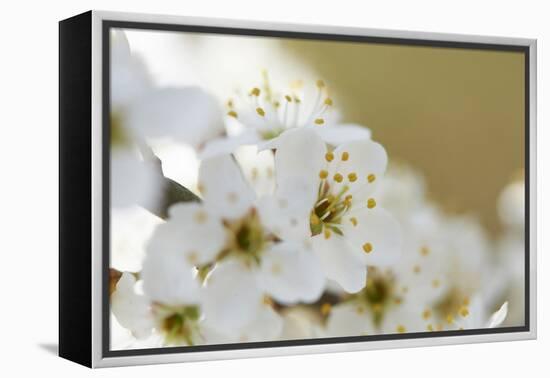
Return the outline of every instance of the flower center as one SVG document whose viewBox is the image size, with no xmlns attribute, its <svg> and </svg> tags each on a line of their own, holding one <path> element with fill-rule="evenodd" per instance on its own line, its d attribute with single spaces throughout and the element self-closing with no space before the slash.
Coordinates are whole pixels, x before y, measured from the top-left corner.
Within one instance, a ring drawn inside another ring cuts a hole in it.
<svg viewBox="0 0 550 378">
<path fill-rule="evenodd" d="M 163 333 L 167 344 L 172 345 L 178 345 L 182 344 L 193 345 L 199 335 L 199 330 L 198 321 L 200 317 L 200 312 L 198 306 L 191 306 L 173 307 L 160 304 L 154 304 L 153 311 L 156 316 L 159 331 Z"/>
<path fill-rule="evenodd" d="M 380 325 L 383 318 L 389 307 L 401 304 L 402 300 L 402 297 L 396 294 L 395 279 L 391 271 L 382 272 L 378 269 L 373 267 L 368 267 L 368 278 L 364 289 L 354 296 L 359 302 L 371 310 L 372 317 L 374 322 L 377 326 Z"/>
<path fill-rule="evenodd" d="M 263 71 L 263 82 L 261 87 L 254 87 L 248 91 L 247 95 L 244 99 L 247 105 L 243 111 L 252 114 L 258 122 L 256 126 L 261 137 L 265 140 L 269 140 L 278 136 L 287 129 L 307 125 L 314 125 L 321 126 L 325 124 L 325 113 L 333 106 L 333 101 L 327 94 L 326 84 L 321 80 L 316 81 L 317 94 L 316 99 L 311 109 L 304 109 L 301 99 L 297 92 L 301 84 L 294 84 L 286 94 L 279 94 L 274 91 L 269 81 L 268 73 Z M 228 111 L 226 115 L 239 119 L 239 113 L 232 99 L 227 102 Z"/>
<path fill-rule="evenodd" d="M 270 240 L 263 227 L 257 211 L 253 208 L 241 218 L 236 220 L 225 220 L 224 225 L 227 231 L 227 243 L 226 247 L 219 258 L 223 258 L 227 255 L 235 255 L 248 260 L 252 260 L 259 263 L 262 254 L 266 247 L 266 243 Z"/>
<path fill-rule="evenodd" d="M 326 238 L 330 237 L 330 232 L 334 232 L 340 235 L 343 235 L 340 225 L 343 217 L 352 206 L 352 196 L 347 194 L 349 190 L 349 186 L 345 185 L 336 194 L 332 194 L 331 185 L 327 180 L 322 180 L 319 187 L 318 195 L 318 199 L 310 215 L 310 229 L 313 236 L 317 235 L 325 231 Z"/>
</svg>

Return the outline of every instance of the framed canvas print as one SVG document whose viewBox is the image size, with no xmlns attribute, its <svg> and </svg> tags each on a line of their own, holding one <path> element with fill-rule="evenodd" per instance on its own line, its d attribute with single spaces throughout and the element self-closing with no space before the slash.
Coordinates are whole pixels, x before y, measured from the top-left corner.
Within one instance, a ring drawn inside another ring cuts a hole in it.
<svg viewBox="0 0 550 378">
<path fill-rule="evenodd" d="M 60 22 L 60 356 L 91 367 L 217 359 L 527 339 L 536 337 L 535 154 L 536 41 L 525 39 L 265 23 L 91 11 Z"/>
</svg>

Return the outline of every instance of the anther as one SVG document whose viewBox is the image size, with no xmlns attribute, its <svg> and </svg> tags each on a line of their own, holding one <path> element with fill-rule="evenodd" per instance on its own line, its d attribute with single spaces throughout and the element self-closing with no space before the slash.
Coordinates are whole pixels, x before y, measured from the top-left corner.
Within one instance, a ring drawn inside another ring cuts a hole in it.
<svg viewBox="0 0 550 378">
<path fill-rule="evenodd" d="M 335 182 L 341 183 L 343 181 L 343 177 L 340 173 L 336 173 L 333 178 Z"/>
<path fill-rule="evenodd" d="M 368 254 L 372 252 L 373 249 L 372 244 L 367 242 L 368 243 L 365 243 L 362 247 L 363 251 Z"/>
<path fill-rule="evenodd" d="M 259 96 L 261 92 L 259 88 L 256 87 L 251 90 L 250 94 L 257 97 Z"/>
<path fill-rule="evenodd" d="M 354 172 L 348 174 L 348 180 L 351 182 L 355 182 L 357 179 L 357 174 Z"/>
<path fill-rule="evenodd" d="M 319 173 L 319 177 L 322 179 L 326 179 L 328 176 L 328 171 L 324 170 L 321 170 Z"/>
<path fill-rule="evenodd" d="M 428 247 L 426 246 L 422 246 L 420 250 L 420 254 L 423 256 L 427 256 L 428 255 L 430 251 Z"/>
<path fill-rule="evenodd" d="M 374 209 L 372 208 L 376 207 L 376 202 L 374 198 L 369 198 L 367 202 L 367 207 L 370 209 Z"/>
<path fill-rule="evenodd" d="M 346 151 L 345 150 L 342 154 L 341 159 L 343 161 L 347 161 L 349 158 L 349 153 Z"/>
<path fill-rule="evenodd" d="M 330 231 L 328 228 L 325 228 L 324 231 L 324 238 L 328 240 L 331 236 L 331 232 Z"/>
<path fill-rule="evenodd" d="M 324 102 L 324 104 L 328 106 L 332 106 L 333 104 L 333 100 L 330 98 L 326 98 Z"/>
<path fill-rule="evenodd" d="M 317 125 L 323 125 L 325 122 L 323 118 L 318 118 L 316 119 L 315 119 L 314 123 Z"/>
<path fill-rule="evenodd" d="M 369 174 L 367 178 L 369 183 L 371 183 L 375 181 L 376 177 L 374 174 Z"/>
<path fill-rule="evenodd" d="M 232 110 L 228 112 L 227 115 L 234 118 L 238 118 L 238 115 L 236 111 Z"/>
<path fill-rule="evenodd" d="M 332 306 L 331 304 L 327 302 L 322 304 L 320 309 L 321 315 L 326 316 L 331 312 Z"/>
<path fill-rule="evenodd" d="M 396 329 L 398 333 L 404 333 L 406 332 L 406 328 L 402 325 L 398 325 Z"/>
<path fill-rule="evenodd" d="M 325 86 L 325 82 L 322 80 L 317 80 L 316 84 L 318 88 L 324 88 Z"/>
<path fill-rule="evenodd" d="M 349 219 L 352 224 L 354 227 L 357 226 L 358 223 L 357 218 L 353 217 L 352 217 Z"/>
<path fill-rule="evenodd" d="M 325 159 L 329 162 L 331 162 L 334 158 L 334 154 L 331 152 L 327 152 L 325 155 Z"/>
<path fill-rule="evenodd" d="M 263 108 L 259 107 L 257 108 L 256 109 L 257 114 L 263 117 L 265 116 L 265 112 Z"/>
<path fill-rule="evenodd" d="M 287 102 L 292 102 L 292 97 L 290 95 L 286 95 L 284 96 Z"/>
</svg>

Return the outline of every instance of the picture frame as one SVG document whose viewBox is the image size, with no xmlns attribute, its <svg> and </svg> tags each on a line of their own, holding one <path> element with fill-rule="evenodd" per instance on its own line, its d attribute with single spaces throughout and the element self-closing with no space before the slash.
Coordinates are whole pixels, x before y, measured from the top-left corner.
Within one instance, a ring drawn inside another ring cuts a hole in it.
<svg viewBox="0 0 550 378">
<path fill-rule="evenodd" d="M 526 39 L 311 25 L 279 24 L 259 22 L 115 12 L 90 11 L 60 22 L 59 83 L 60 92 L 59 105 L 60 206 L 59 257 L 59 356 L 89 367 L 108 367 L 132 365 L 335 352 L 532 339 L 536 338 L 536 176 L 536 49 L 536 40 Z M 110 243 L 111 197 L 110 154 L 111 133 L 110 96 L 110 32 L 115 28 L 148 31 L 283 38 L 316 41 L 346 42 L 444 49 L 515 52 L 522 55 L 524 70 L 523 102 L 525 202 L 524 249 L 524 285 L 525 317 L 524 325 L 493 328 L 331 337 L 290 340 L 281 340 L 112 350 L 110 342 Z"/>
</svg>

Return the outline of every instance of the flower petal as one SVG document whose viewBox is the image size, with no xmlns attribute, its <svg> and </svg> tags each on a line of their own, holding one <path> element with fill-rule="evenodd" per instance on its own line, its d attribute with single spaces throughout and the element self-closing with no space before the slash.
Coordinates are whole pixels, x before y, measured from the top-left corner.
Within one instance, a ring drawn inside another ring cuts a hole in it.
<svg viewBox="0 0 550 378">
<path fill-rule="evenodd" d="M 349 194 L 353 195 L 353 203 L 365 201 L 375 190 L 386 169 L 387 163 L 387 155 L 385 149 L 379 144 L 369 139 L 363 139 L 352 142 L 342 144 L 334 150 L 334 160 L 328 164 L 328 169 L 329 177 L 339 174 L 345 178 L 340 184 L 336 184 L 333 189 L 333 193 L 338 192 L 342 186 L 347 185 L 350 187 Z M 349 178 L 354 175 L 354 180 Z"/>
<path fill-rule="evenodd" d="M 508 311 L 508 302 L 504 302 L 502 306 L 499 309 L 499 310 L 492 314 L 489 320 L 486 325 L 486 328 L 494 328 L 498 327 L 503 323 L 506 318 Z"/>
<path fill-rule="evenodd" d="M 130 273 L 124 272 L 116 285 L 116 289 L 111 296 L 111 310 L 120 324 L 125 328 L 131 331 L 132 335 L 138 339 L 142 339 L 147 337 L 151 334 L 154 324 L 153 318 L 151 313 L 149 300 L 145 296 L 137 294 L 135 290 L 136 278 Z"/>
<path fill-rule="evenodd" d="M 385 312 L 380 329 L 381 333 L 385 334 L 419 332 L 427 332 L 429 322 L 423 318 L 423 311 L 425 310 L 416 303 L 405 302 L 394 306 Z M 416 302 L 414 298 L 411 299 Z"/>
<path fill-rule="evenodd" d="M 257 133 L 252 130 L 247 130 L 236 136 L 231 136 L 213 139 L 207 142 L 203 149 L 199 152 L 199 158 L 202 160 L 220 155 L 233 153 L 239 147 L 245 145 L 251 145 L 257 143 L 259 140 Z"/>
<path fill-rule="evenodd" d="M 362 259 L 367 265 L 384 266 L 393 264 L 398 260 L 402 250 L 402 242 L 401 227 L 394 217 L 385 210 L 381 208 L 370 209 L 367 207 L 352 211 L 344 216 L 342 230 L 345 236 L 353 250 L 362 255 Z M 355 218 L 353 222 L 350 218 Z"/>
<path fill-rule="evenodd" d="M 205 205 L 210 211 L 215 212 L 224 217 L 235 218 L 240 216 L 250 209 L 253 204 L 255 197 L 255 193 L 246 182 L 241 171 L 233 158 L 229 155 L 223 155 L 203 160 L 199 170 L 199 188 L 203 197 Z"/>
<path fill-rule="evenodd" d="M 121 111 L 133 101 L 138 98 L 151 89 L 152 85 L 152 81 L 144 63 L 139 57 L 131 54 L 129 43 L 124 32 L 119 29 L 114 29 L 111 34 L 111 87 L 110 85 L 111 92 L 110 96 L 112 105 L 114 111 Z"/>
<path fill-rule="evenodd" d="M 150 206 L 154 207 L 158 201 L 161 187 L 158 173 L 156 168 L 141 161 L 137 155 L 128 149 L 118 148 L 114 148 L 111 152 L 111 203 L 113 207 L 126 207 L 137 204 L 145 206 Z"/>
<path fill-rule="evenodd" d="M 319 135 L 325 142 L 334 146 L 338 146 L 342 144 L 364 139 L 371 139 L 371 131 L 366 127 L 354 124 L 341 124 L 336 126 L 316 127 L 316 130 Z"/>
<path fill-rule="evenodd" d="M 143 289 L 145 294 L 152 300 L 163 304 L 176 306 L 183 305 L 197 304 L 199 300 L 199 285 L 196 279 L 194 268 L 188 262 L 185 256 L 179 253 L 160 251 L 153 253 L 148 253 L 144 261 L 141 274 L 143 281 Z"/>
<path fill-rule="evenodd" d="M 299 243 L 284 242 L 276 244 L 267 251 L 262 259 L 259 278 L 263 289 L 275 299 L 284 304 L 292 304 L 300 301 L 309 303 L 318 299 L 322 293 L 325 280 L 320 263 L 316 255 L 310 250 L 305 250 Z"/>
<path fill-rule="evenodd" d="M 308 240 L 311 235 L 309 220 L 310 209 L 302 209 L 301 207 L 289 206 L 286 199 L 279 199 L 272 196 L 266 196 L 259 199 L 256 205 L 260 215 L 263 224 L 267 228 L 281 239 L 300 243 Z"/>
<path fill-rule="evenodd" d="M 366 309 L 354 303 L 350 303 L 346 304 L 343 304 L 333 307 L 328 318 L 326 331 L 327 331 L 328 336 L 334 337 L 349 336 L 356 336 L 371 335 L 376 333 L 374 324 L 373 324 L 370 313 L 366 312 Z"/>
<path fill-rule="evenodd" d="M 179 203 L 169 207 L 169 216 L 168 221 L 157 226 L 147 246 L 147 250 L 151 253 L 167 253 L 182 254 L 188 265 L 193 266 L 205 264 L 213 261 L 216 256 L 221 250 L 225 242 L 226 234 L 221 219 L 215 214 L 205 208 L 202 204 L 194 203 Z"/>
<path fill-rule="evenodd" d="M 197 148 L 208 140 L 220 135 L 224 132 L 224 126 L 219 107 L 214 98 L 201 89 L 194 87 L 180 87 L 178 88 L 162 88 L 149 91 L 131 104 L 127 111 L 126 119 L 128 128 L 137 131 L 139 135 L 148 138 L 156 138 L 171 137 Z"/>
<path fill-rule="evenodd" d="M 251 322 L 244 327 L 238 336 L 238 342 L 249 342 L 272 341 L 278 339 L 282 331 L 283 325 L 283 321 L 279 314 L 273 310 L 269 305 L 260 305 L 257 315 Z"/>
<path fill-rule="evenodd" d="M 259 151 L 256 146 L 241 146 L 235 151 L 234 155 L 240 166 L 244 176 L 253 189 L 254 189 L 258 196 L 269 195 L 273 195 L 275 190 L 274 159 L 274 155 L 272 151 Z"/>
<path fill-rule="evenodd" d="M 317 197 L 317 193 L 319 184 L 319 172 L 325 166 L 324 157 L 326 150 L 325 144 L 314 131 L 310 129 L 303 128 L 286 131 L 282 136 L 275 157 L 275 162 L 277 189 L 277 194 L 279 197 L 287 200 L 289 206 L 295 206 L 307 209 L 311 209 Z"/>
<path fill-rule="evenodd" d="M 319 257 L 324 271 L 327 277 L 337 282 L 346 292 L 353 293 L 360 291 L 366 285 L 367 271 L 366 266 L 359 253 L 354 251 L 344 238 L 336 234 L 331 235 L 330 239 L 326 239 L 324 235 L 320 234 L 312 238 L 313 249 Z"/>
<path fill-rule="evenodd" d="M 258 282 L 255 272 L 238 260 L 227 260 L 217 265 L 213 271 L 208 275 L 202 298 L 202 303 L 205 316 L 205 321 L 208 326 L 222 333 L 226 333 L 230 330 L 239 330 L 255 318 L 259 310 L 259 305 L 262 301 L 262 293 L 258 286 Z"/>
</svg>

